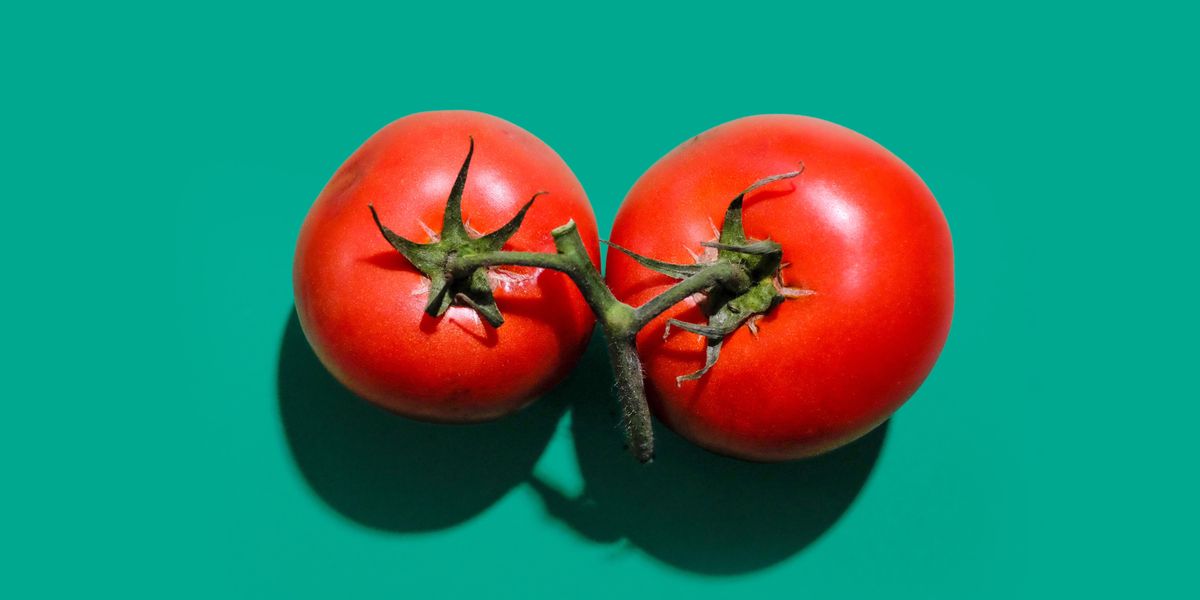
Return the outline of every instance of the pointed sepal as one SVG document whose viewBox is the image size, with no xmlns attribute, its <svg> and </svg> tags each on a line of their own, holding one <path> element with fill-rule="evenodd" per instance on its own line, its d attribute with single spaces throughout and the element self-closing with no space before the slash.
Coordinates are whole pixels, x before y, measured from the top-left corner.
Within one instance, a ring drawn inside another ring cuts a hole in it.
<svg viewBox="0 0 1200 600">
<path fill-rule="evenodd" d="M 682 386 L 683 382 L 697 380 L 703 377 L 715 365 L 718 360 L 723 343 L 723 338 L 716 340 L 709 340 L 706 346 L 706 355 L 705 364 L 697 371 L 676 377 L 676 383 L 677 387 Z"/>
<path fill-rule="evenodd" d="M 696 334 L 711 340 L 717 340 L 722 339 L 730 333 L 737 327 L 729 328 L 693 323 L 676 319 L 669 319 L 665 331 L 664 336 L 668 335 L 672 326 L 682 330 Z"/>
<path fill-rule="evenodd" d="M 504 244 L 518 231 L 526 215 L 538 197 L 548 193 L 543 191 L 535 193 L 510 221 L 495 231 L 478 238 L 478 246 L 480 251 L 498 251 L 502 249 Z"/>
<path fill-rule="evenodd" d="M 452 303 L 451 286 L 452 281 L 448 278 L 439 274 L 430 277 L 430 284 L 425 311 L 429 315 L 435 317 L 440 317 L 448 310 Z"/>
<path fill-rule="evenodd" d="M 440 235 L 443 240 L 462 241 L 469 239 L 462 213 L 462 201 L 469 170 L 475 147 L 473 137 L 469 137 L 469 147 L 467 155 L 458 173 L 447 201 L 443 216 L 443 223 Z"/>
<path fill-rule="evenodd" d="M 459 293 L 456 297 L 464 304 L 472 308 L 493 327 L 498 327 L 505 321 L 496 303 L 488 276 L 487 268 L 481 268 L 474 271 L 468 281 L 467 291 Z"/>
<path fill-rule="evenodd" d="M 426 274 L 432 269 L 436 268 L 440 254 L 435 244 L 422 244 L 407 239 L 397 234 L 389 228 L 383 225 L 373 204 L 368 205 L 375 224 L 387 242 L 419 270 Z"/>
<path fill-rule="evenodd" d="M 611 242 L 606 242 L 610 247 L 614 248 L 628 256 L 643 266 L 656 272 L 678 279 L 685 279 L 699 272 L 707 265 L 701 264 L 679 264 L 662 261 L 644 256 Z"/>
<path fill-rule="evenodd" d="M 730 244 L 718 242 L 701 242 L 702 246 L 715 249 L 742 254 L 757 255 L 765 255 L 777 252 L 782 252 L 779 243 L 768 240 L 763 240 L 750 243 L 738 244 Z"/>
<path fill-rule="evenodd" d="M 719 238 L 720 243 L 730 245 L 745 245 L 748 240 L 745 234 L 742 215 L 745 196 L 757 189 L 775 182 L 799 176 L 803 171 L 803 163 L 799 170 L 767 177 L 756 181 L 736 196 L 731 202 L 726 211 Z"/>
</svg>

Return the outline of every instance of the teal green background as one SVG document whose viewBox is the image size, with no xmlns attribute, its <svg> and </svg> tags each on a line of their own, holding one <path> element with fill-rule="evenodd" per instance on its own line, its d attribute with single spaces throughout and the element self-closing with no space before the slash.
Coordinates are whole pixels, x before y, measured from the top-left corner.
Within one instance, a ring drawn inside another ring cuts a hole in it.
<svg viewBox="0 0 1200 600">
<path fill-rule="evenodd" d="M 0 595 L 7 597 L 599 597 L 685 594 L 689 597 L 1182 597 L 1196 594 L 1196 380 L 1196 16 L 1150 2 L 1110 9 L 1096 5 L 844 6 L 799 3 L 659 6 L 644 3 L 533 7 L 333 4 L 324 7 L 213 5 L 6 8 L 0 25 L 3 71 L 3 323 L 4 415 L 0 422 Z M 531 413 L 471 432 L 411 424 L 355 404 L 329 382 L 291 330 L 290 254 L 306 208 L 341 161 L 374 130 L 410 112 L 465 107 L 508 118 L 551 144 L 576 171 L 606 232 L 623 195 L 645 168 L 683 139 L 734 117 L 771 112 L 808 114 L 846 125 L 883 143 L 920 173 L 943 205 L 955 239 L 958 297 L 953 331 L 935 372 L 884 432 L 812 465 L 751 466 L 703 454 L 665 433 L 660 462 L 641 472 L 624 462 L 601 408 L 609 378 L 594 351 L 574 377 Z"/>
</svg>

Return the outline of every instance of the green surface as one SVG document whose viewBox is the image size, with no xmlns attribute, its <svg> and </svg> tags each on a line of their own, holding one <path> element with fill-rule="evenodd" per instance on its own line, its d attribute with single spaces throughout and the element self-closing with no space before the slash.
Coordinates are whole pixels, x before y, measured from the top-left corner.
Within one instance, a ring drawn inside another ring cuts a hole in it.
<svg viewBox="0 0 1200 600">
<path fill-rule="evenodd" d="M 1196 597 L 1196 365 L 1196 16 L 1145 3 L 1115 8 L 1026 4 L 832 8 L 802 4 L 658 7 L 644 3 L 527 9 L 332 5 L 324 8 L 188 6 L 5 8 L 0 27 L 3 56 L 3 369 L 7 384 L 0 423 L 0 597 L 666 597 L 869 597 L 873 598 Z M 316 366 L 291 321 L 290 261 L 296 233 L 308 206 L 339 163 L 373 131 L 408 112 L 467 107 L 508 118 L 551 144 L 580 176 L 606 232 L 624 192 L 656 158 L 692 134 L 738 116 L 769 112 L 810 114 L 857 129 L 894 151 L 922 175 L 945 209 L 957 246 L 958 303 L 951 338 L 930 380 L 883 431 L 835 456 L 807 464 L 764 467 L 717 459 L 666 435 L 660 462 L 641 472 L 620 455 L 601 400 L 610 379 L 594 351 L 574 378 L 531 412 L 486 428 L 451 430 L 389 418 L 351 400 Z"/>
</svg>

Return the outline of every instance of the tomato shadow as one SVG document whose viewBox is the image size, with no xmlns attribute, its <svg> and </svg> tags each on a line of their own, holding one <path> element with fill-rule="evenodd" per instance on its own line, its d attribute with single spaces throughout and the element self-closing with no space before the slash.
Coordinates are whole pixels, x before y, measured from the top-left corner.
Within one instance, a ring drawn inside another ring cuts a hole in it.
<svg viewBox="0 0 1200 600">
<path fill-rule="evenodd" d="M 832 453 L 801 461 L 767 464 L 744 462 L 707 452 L 656 423 L 657 449 L 655 463 L 641 467 L 623 451 L 615 401 L 607 392 L 612 383 L 600 334 L 596 335 L 579 369 L 594 381 L 581 387 L 589 393 L 573 398 L 571 426 L 577 458 L 585 484 L 579 497 L 569 497 L 544 480 L 534 476 L 529 481 L 550 514 L 593 542 L 612 543 L 626 540 L 663 562 L 684 570 L 713 575 L 731 575 L 763 569 L 801 552 L 836 524 L 858 496 L 881 454 L 889 423 L 885 423 L 861 439 Z"/>
<path fill-rule="evenodd" d="M 345 388 L 320 363 L 305 338 L 293 308 L 287 320 L 279 353 L 277 388 L 280 417 L 292 457 L 310 488 L 329 506 L 348 519 L 371 528 L 396 532 L 429 531 L 451 527 L 479 514 L 528 477 L 566 408 L 564 401 L 546 397 L 517 414 L 489 423 L 466 425 L 443 425 L 414 421 L 376 407 Z"/>
</svg>

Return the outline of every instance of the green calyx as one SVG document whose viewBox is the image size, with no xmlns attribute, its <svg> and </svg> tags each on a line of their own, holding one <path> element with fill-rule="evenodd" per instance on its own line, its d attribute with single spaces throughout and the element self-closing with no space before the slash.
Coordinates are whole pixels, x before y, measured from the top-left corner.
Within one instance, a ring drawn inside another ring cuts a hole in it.
<svg viewBox="0 0 1200 600">
<path fill-rule="evenodd" d="M 718 239 L 700 244 L 717 250 L 716 262 L 736 265 L 746 272 L 745 284 L 736 287 L 718 286 L 709 291 L 700 305 L 708 321 L 702 324 L 669 319 L 663 336 L 669 336 L 672 326 L 706 338 L 706 362 L 700 370 L 676 378 L 677 384 L 702 378 L 716 363 L 725 338 L 745 324 L 757 336 L 756 320 L 788 298 L 811 295 L 812 291 L 788 288 L 781 282 L 782 248 L 776 241 L 750 239 L 745 232 L 742 215 L 745 196 L 761 186 L 801 175 L 802 169 L 761 179 L 740 193 L 727 208 Z M 707 264 L 675 264 L 644 257 L 622 247 L 610 244 L 647 268 L 680 279 L 684 279 L 706 268 Z"/>
<path fill-rule="evenodd" d="M 431 316 L 441 316 L 454 304 L 471 307 L 494 328 L 500 326 L 504 320 L 496 304 L 488 277 L 488 267 L 484 266 L 472 269 L 465 273 L 458 273 L 450 267 L 453 261 L 472 256 L 496 252 L 518 231 L 527 212 L 537 197 L 546 192 L 537 192 L 517 213 L 510 221 L 495 231 L 475 238 L 467 229 L 462 214 L 462 198 L 474 149 L 474 141 L 471 137 L 468 152 L 452 188 L 444 210 L 442 228 L 434 241 L 427 243 L 418 243 L 402 237 L 383 225 L 373 205 L 370 208 L 374 221 L 386 240 L 416 268 L 431 280 L 425 312 Z"/>
</svg>

